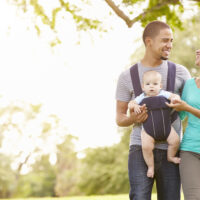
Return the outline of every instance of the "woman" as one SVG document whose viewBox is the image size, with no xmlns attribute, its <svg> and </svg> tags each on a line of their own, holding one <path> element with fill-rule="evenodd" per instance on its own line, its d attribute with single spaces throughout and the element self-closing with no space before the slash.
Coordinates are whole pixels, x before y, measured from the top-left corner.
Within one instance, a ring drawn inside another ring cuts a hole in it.
<svg viewBox="0 0 200 200">
<path fill-rule="evenodd" d="M 182 95 L 182 100 L 176 100 L 175 102 L 168 104 L 171 107 L 178 111 L 182 111 L 180 114 L 182 120 L 186 116 L 188 116 L 188 124 L 182 139 L 180 147 L 180 156 L 181 160 L 180 165 L 180 173 L 183 190 L 185 200 L 200 200 L 200 77 L 190 79 L 185 83 Z M 200 66 L 200 50 L 196 50 L 196 65 Z"/>
</svg>

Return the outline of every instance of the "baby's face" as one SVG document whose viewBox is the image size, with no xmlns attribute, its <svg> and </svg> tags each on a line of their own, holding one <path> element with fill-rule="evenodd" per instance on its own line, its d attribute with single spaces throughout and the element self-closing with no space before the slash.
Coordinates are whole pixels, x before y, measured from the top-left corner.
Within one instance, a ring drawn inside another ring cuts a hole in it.
<svg viewBox="0 0 200 200">
<path fill-rule="evenodd" d="M 161 80 L 160 76 L 152 75 L 148 75 L 150 76 L 145 76 L 144 80 L 143 81 L 143 89 L 144 93 L 148 96 L 154 96 L 158 95 L 160 91 L 162 86 L 161 84 Z"/>
</svg>

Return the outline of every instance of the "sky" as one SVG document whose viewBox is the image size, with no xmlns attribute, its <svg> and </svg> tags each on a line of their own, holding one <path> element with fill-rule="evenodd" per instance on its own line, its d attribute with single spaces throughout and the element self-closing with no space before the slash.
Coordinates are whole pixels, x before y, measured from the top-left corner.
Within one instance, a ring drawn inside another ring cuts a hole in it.
<svg viewBox="0 0 200 200">
<path fill-rule="evenodd" d="M 40 24 L 42 24 L 34 18 L 31 12 L 27 14 L 22 13 L 14 6 L 9 5 L 6 0 L 0 2 L 0 96 L 2 96 L 0 103 L 20 100 L 29 103 L 42 103 L 43 107 L 42 111 L 46 114 L 55 114 L 61 119 L 68 129 L 68 133 L 78 137 L 78 139 L 75 143 L 77 152 L 79 152 L 88 147 L 96 148 L 95 147 L 111 145 L 115 143 L 119 142 L 120 138 L 115 121 L 115 93 L 118 77 L 121 72 L 131 65 L 130 57 L 134 52 L 135 48 L 142 43 L 141 38 L 143 29 L 136 23 L 132 28 L 128 28 L 123 21 L 116 16 L 109 16 L 110 9 L 103 0 L 96 0 L 94 6 L 90 15 L 101 17 L 104 21 L 104 26 L 108 28 L 108 33 L 100 33 L 91 31 L 84 33 L 77 33 L 74 23 L 70 21 L 68 15 L 64 14 L 67 21 L 60 17 L 57 22 L 58 33 L 62 43 L 51 49 L 49 42 L 54 39 L 53 33 L 43 26 L 40 37 L 38 36 L 33 22 L 36 21 Z M 186 16 L 192 15 L 189 10 Z M 48 3 L 49 7 L 55 5 Z M 135 41 L 139 39 L 140 43 Z M 27 146 L 26 142 L 23 144 Z"/>
<path fill-rule="evenodd" d="M 53 37 L 50 32 L 44 29 L 39 37 L 36 33 L 32 19 L 18 11 L 15 6 L 8 5 L 7 1 L 0 1 L 0 70 L 0 93 L 6 101 L 15 100 L 21 100 L 32 103 L 43 103 L 43 112 L 57 114 L 65 124 L 70 134 L 77 136 L 79 138 L 75 145 L 78 152 L 88 147 L 95 147 L 109 145 L 119 142 L 120 138 L 115 121 L 115 93 L 118 76 L 130 63 L 130 56 L 138 44 L 134 40 L 141 36 L 141 28 L 137 23 L 133 28 L 128 29 L 124 22 L 116 17 L 111 17 L 107 23 L 112 25 L 112 30 L 100 37 L 100 33 L 93 33 L 77 34 L 73 23 L 64 24 L 67 22 L 60 20 L 58 23 L 62 44 L 50 49 L 49 42 Z M 104 9 L 109 9 L 107 5 L 100 0 L 97 8 L 99 15 Z M 80 41 L 79 46 L 76 41 Z"/>
</svg>

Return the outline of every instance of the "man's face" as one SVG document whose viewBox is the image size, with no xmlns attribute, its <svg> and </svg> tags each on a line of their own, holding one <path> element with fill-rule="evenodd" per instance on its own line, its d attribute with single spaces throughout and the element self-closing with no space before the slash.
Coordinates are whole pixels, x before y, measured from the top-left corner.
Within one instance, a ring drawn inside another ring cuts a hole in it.
<svg viewBox="0 0 200 200">
<path fill-rule="evenodd" d="M 167 28 L 165 29 L 160 30 L 160 33 L 152 39 L 151 45 L 151 49 L 154 56 L 158 59 L 167 60 L 169 57 L 172 46 L 173 38 L 172 30 Z"/>
<path fill-rule="evenodd" d="M 152 75 L 145 76 L 145 77 L 143 81 L 143 89 L 144 93 L 148 96 L 154 96 L 158 95 L 161 89 L 161 77 L 157 75 L 154 74 Z"/>
</svg>

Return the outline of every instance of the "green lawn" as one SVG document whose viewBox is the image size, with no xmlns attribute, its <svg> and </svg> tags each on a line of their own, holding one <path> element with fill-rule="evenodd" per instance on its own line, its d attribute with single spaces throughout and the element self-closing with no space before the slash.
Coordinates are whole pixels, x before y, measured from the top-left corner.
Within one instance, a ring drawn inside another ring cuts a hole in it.
<svg viewBox="0 0 200 200">
<path fill-rule="evenodd" d="M 41 198 L 25 198 L 9 199 L 0 199 L 3 200 L 129 200 L 128 195 L 129 194 L 123 194 L 121 195 L 110 195 L 94 196 L 78 196 L 70 197 L 54 198 L 49 197 Z M 156 195 L 157 194 L 153 194 L 152 196 L 152 200 L 157 200 Z M 182 195 L 182 200 L 183 200 L 183 196 Z"/>
<path fill-rule="evenodd" d="M 99 196 L 101 195 L 87 196 L 77 196 L 67 197 L 53 198 L 49 197 L 41 198 L 25 198 L 9 199 L 10 200 L 49 200 L 47 199 L 54 200 L 129 200 L 128 195 L 129 194 L 123 194 L 121 195 L 103 195 Z M 4 200 L 9 200 L 7 199 L 1 199 Z M 156 200 L 154 197 L 153 200 Z"/>
</svg>

